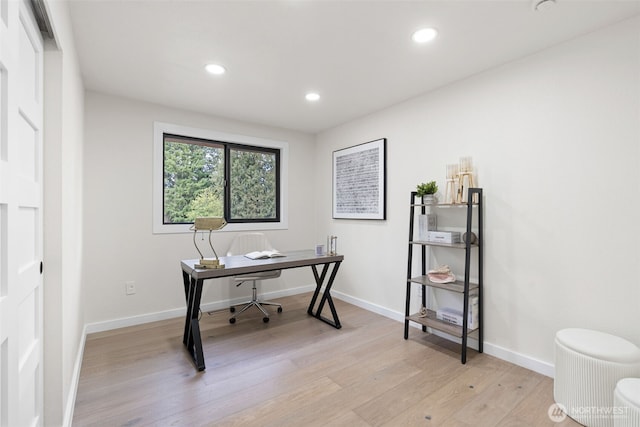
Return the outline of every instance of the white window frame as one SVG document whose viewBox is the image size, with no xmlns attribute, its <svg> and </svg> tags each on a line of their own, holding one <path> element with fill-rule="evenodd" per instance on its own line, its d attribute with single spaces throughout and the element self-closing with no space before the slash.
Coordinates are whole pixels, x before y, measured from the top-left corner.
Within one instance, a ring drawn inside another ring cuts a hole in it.
<svg viewBox="0 0 640 427">
<path fill-rule="evenodd" d="M 233 134 L 160 122 L 154 122 L 153 151 L 153 195 L 152 199 L 153 211 L 153 234 L 192 233 L 189 229 L 192 224 L 163 224 L 163 210 L 164 174 L 163 163 L 164 137 L 165 133 L 187 137 L 206 139 L 216 141 L 279 149 L 280 153 L 280 222 L 272 222 L 229 223 L 218 232 L 288 229 L 288 153 L 289 147 L 287 142 L 243 135 Z"/>
</svg>

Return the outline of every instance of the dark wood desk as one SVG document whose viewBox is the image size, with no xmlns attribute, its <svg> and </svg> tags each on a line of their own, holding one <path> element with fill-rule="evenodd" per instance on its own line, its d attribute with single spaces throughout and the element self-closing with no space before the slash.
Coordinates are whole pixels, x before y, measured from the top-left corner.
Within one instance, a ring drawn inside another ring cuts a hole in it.
<svg viewBox="0 0 640 427">
<path fill-rule="evenodd" d="M 222 269 L 197 269 L 193 266 L 200 260 L 182 260 L 181 264 L 187 308 L 183 342 L 191 356 L 198 371 L 205 370 L 205 365 L 198 317 L 204 280 L 233 276 L 251 273 L 311 266 L 316 284 L 307 313 L 340 330 L 341 326 L 330 292 L 331 288 L 339 267 L 343 259 L 342 255 L 317 255 L 311 250 L 284 252 L 286 256 L 268 259 L 252 260 L 242 255 L 234 256 L 220 257 L 220 261 L 226 266 Z M 326 302 L 329 305 L 333 319 L 324 318 L 321 314 Z M 317 308 L 314 313 L 314 308 L 324 284 L 324 289 Z M 331 264 L 333 267 L 326 283 L 327 273 Z M 323 269 L 319 275 L 317 267 L 321 265 Z"/>
</svg>

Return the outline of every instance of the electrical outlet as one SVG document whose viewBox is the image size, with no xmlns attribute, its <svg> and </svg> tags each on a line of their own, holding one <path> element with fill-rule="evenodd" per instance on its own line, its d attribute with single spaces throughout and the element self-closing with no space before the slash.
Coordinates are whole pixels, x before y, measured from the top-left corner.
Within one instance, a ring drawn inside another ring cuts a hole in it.
<svg viewBox="0 0 640 427">
<path fill-rule="evenodd" d="M 128 281 L 126 282 L 125 283 L 125 289 L 126 295 L 132 295 L 136 293 L 135 281 Z"/>
</svg>

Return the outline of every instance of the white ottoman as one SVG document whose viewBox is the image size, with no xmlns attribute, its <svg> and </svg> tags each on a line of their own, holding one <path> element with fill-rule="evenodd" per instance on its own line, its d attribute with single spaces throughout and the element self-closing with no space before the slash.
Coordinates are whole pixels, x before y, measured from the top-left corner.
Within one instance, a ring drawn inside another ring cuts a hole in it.
<svg viewBox="0 0 640 427">
<path fill-rule="evenodd" d="M 614 416 L 614 391 L 618 380 L 628 377 L 640 377 L 640 348 L 625 339 L 605 333 L 586 329 L 571 328 L 558 331 L 555 338 L 555 364 L 554 397 L 556 403 L 564 406 L 568 415 L 580 423 L 590 427 L 612 427 Z"/>
<path fill-rule="evenodd" d="M 636 427 L 640 426 L 640 378 L 625 378 L 618 381 L 614 394 L 614 404 L 616 412 L 614 416 L 614 427 Z"/>
</svg>

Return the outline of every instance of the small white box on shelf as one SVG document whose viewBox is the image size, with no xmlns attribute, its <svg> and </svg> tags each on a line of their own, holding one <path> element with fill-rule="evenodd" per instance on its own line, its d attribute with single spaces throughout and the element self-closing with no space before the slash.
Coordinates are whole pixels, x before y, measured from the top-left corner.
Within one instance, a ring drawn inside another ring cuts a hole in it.
<svg viewBox="0 0 640 427">
<path fill-rule="evenodd" d="M 428 231 L 427 236 L 427 241 L 431 242 L 444 243 L 461 243 L 461 233 L 453 231 Z"/>
<path fill-rule="evenodd" d="M 448 307 L 444 307 L 437 310 L 436 315 L 437 319 L 459 326 L 462 326 L 463 322 L 463 315 L 462 310 L 459 310 Z M 467 326 L 469 330 L 473 330 L 479 328 L 479 320 L 478 309 L 479 301 L 477 295 L 472 295 L 469 299 L 469 308 Z"/>
</svg>

